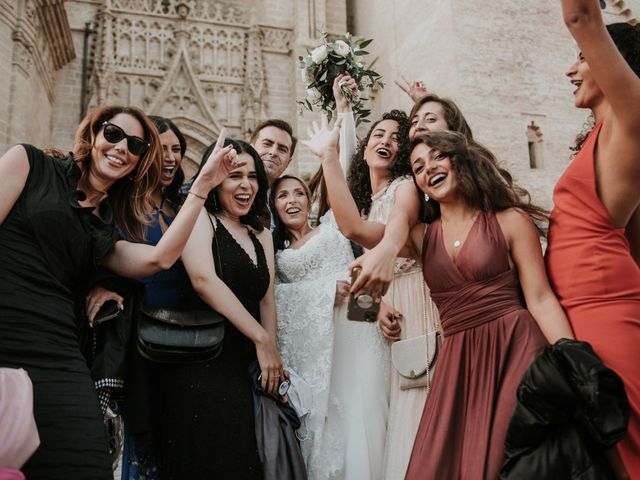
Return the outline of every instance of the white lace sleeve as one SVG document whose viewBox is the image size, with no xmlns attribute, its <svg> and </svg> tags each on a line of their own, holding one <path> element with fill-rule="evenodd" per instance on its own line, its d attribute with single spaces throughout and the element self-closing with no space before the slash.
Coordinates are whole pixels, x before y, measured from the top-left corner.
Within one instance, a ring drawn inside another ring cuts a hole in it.
<svg viewBox="0 0 640 480">
<path fill-rule="evenodd" d="M 352 159 L 356 152 L 356 146 L 357 140 L 355 122 L 353 112 L 349 111 L 350 112 L 338 113 L 339 118 L 343 118 L 340 134 L 340 163 L 346 178 L 348 175 Z"/>
</svg>

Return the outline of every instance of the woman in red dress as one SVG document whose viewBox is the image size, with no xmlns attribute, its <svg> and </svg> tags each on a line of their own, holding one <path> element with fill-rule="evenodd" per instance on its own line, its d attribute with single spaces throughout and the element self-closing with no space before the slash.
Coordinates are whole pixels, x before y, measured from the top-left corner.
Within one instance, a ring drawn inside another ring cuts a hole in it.
<svg viewBox="0 0 640 480">
<path fill-rule="evenodd" d="M 616 24 L 605 27 L 597 0 L 562 0 L 564 20 L 582 52 L 566 74 L 577 88 L 574 93 L 576 108 L 590 108 L 597 122 L 576 157 L 560 179 L 554 190 L 555 207 L 551 215 L 547 261 L 550 280 L 567 314 L 577 339 L 589 342 L 603 361 L 623 379 L 632 410 L 627 436 L 617 445 L 617 451 L 630 477 L 640 479 L 640 347 L 640 186 L 640 26 Z"/>
</svg>

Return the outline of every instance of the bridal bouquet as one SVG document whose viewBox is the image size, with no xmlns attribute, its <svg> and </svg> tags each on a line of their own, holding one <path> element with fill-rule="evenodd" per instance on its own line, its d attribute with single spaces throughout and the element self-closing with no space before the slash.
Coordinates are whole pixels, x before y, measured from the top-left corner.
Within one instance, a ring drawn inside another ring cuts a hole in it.
<svg viewBox="0 0 640 480">
<path fill-rule="evenodd" d="M 378 87 L 384 87 L 380 74 L 370 69 L 366 69 L 360 59 L 369 53 L 363 49 L 371 43 L 371 39 L 356 39 L 349 32 L 332 42 L 328 42 L 326 33 L 323 33 L 323 43 L 311 51 L 305 56 L 299 56 L 300 67 L 303 81 L 307 84 L 307 97 L 297 103 L 311 111 L 316 107 L 324 111 L 330 121 L 336 105 L 332 89 L 334 79 L 341 74 L 349 74 L 357 83 L 359 92 L 355 93 L 343 86 L 343 92 L 352 105 L 356 124 L 368 122 L 366 117 L 370 114 L 370 110 L 365 108 L 363 101 L 368 99 L 358 94 L 368 89 Z"/>
</svg>

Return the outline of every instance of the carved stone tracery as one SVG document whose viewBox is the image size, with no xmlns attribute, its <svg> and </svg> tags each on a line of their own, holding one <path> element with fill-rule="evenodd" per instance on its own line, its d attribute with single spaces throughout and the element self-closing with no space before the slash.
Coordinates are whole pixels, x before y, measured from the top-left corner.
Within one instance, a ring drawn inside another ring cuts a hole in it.
<svg viewBox="0 0 640 480">
<path fill-rule="evenodd" d="M 90 84 L 90 105 L 118 102 L 141 106 L 150 114 L 161 114 L 173 119 L 183 118 L 184 133 L 195 140 L 210 142 L 224 124 L 233 136 L 243 137 L 264 119 L 267 109 L 266 75 L 263 60 L 263 51 L 287 55 L 291 52 L 292 30 L 275 27 L 250 25 L 248 12 L 239 1 L 215 2 L 206 0 L 105 0 L 97 18 L 98 34 L 94 40 L 96 52 Z"/>
<path fill-rule="evenodd" d="M 48 98 L 52 102 L 54 98 L 54 83 L 53 72 L 61 68 L 75 58 L 75 51 L 66 14 L 62 0 L 25 0 L 23 15 L 15 19 L 15 26 L 12 33 L 13 47 L 13 65 L 20 69 L 25 77 L 30 77 L 33 69 L 43 85 Z"/>
</svg>

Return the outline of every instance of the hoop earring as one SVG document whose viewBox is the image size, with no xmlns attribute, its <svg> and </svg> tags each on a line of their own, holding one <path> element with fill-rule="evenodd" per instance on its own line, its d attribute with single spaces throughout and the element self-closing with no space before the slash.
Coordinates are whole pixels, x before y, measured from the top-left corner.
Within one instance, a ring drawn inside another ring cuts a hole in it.
<svg viewBox="0 0 640 480">
<path fill-rule="evenodd" d="M 430 198 L 427 193 L 424 193 L 424 198 L 425 202 L 429 202 Z"/>
</svg>

